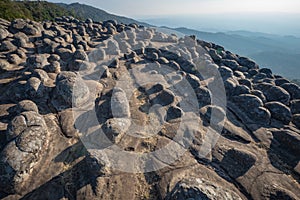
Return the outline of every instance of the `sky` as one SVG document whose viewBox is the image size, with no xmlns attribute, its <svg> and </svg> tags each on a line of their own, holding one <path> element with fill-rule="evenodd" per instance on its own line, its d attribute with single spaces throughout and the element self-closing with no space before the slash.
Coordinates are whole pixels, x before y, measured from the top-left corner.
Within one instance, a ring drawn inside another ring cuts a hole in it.
<svg viewBox="0 0 300 200">
<path fill-rule="evenodd" d="M 190 14 L 205 14 L 228 13 L 241 13 L 246 12 L 250 13 L 265 12 L 273 12 L 296 13 L 300 14 L 300 0 L 83 0 L 79 1 L 67 0 L 49 0 L 55 2 L 63 2 L 67 3 L 78 2 L 94 6 L 108 11 L 114 13 L 132 17 L 155 16 L 169 15 Z"/>
<path fill-rule="evenodd" d="M 298 25 L 300 20 L 300 0 L 48 0 L 52 2 L 57 2 L 72 3 L 77 2 L 93 6 L 114 14 L 130 17 L 142 21 L 158 26 L 163 25 L 173 27 L 185 27 L 207 31 L 213 31 L 246 30 L 284 35 L 295 35 L 300 37 L 300 26 Z"/>
</svg>

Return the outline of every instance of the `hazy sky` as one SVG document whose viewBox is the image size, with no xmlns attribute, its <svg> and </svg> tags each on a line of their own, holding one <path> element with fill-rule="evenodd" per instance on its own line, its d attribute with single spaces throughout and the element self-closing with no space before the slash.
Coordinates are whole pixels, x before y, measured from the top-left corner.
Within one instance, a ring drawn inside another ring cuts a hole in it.
<svg viewBox="0 0 300 200">
<path fill-rule="evenodd" d="M 95 6 L 116 14 L 119 14 L 132 17 L 138 17 L 140 18 L 144 16 L 148 17 L 151 16 L 160 15 L 160 16 L 164 15 L 197 14 L 209 14 L 222 13 L 261 12 L 275 12 L 296 13 L 300 14 L 300 0 L 83 0 L 79 1 L 67 0 L 49 0 L 55 2 L 63 2 L 67 3 L 78 2 Z"/>
</svg>

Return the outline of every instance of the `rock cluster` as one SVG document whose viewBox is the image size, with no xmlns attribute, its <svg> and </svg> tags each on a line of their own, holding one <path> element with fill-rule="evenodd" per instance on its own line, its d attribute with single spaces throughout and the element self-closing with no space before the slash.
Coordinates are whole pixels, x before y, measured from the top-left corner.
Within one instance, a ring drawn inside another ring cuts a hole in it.
<svg viewBox="0 0 300 200">
<path fill-rule="evenodd" d="M 0 180 L 0 199 L 229 199 L 300 199 L 300 87 L 266 68 L 260 68 L 254 61 L 227 51 L 223 47 L 197 39 L 193 36 L 180 38 L 134 24 L 119 24 L 115 21 L 93 22 L 90 18 L 84 22 L 70 17 L 61 17 L 52 22 L 40 22 L 18 19 L 11 22 L 0 19 Z M 106 150 L 110 146 L 117 147 L 127 155 L 148 155 L 152 152 L 160 152 L 149 158 L 143 157 L 139 160 L 118 156 L 114 160 Z"/>
</svg>

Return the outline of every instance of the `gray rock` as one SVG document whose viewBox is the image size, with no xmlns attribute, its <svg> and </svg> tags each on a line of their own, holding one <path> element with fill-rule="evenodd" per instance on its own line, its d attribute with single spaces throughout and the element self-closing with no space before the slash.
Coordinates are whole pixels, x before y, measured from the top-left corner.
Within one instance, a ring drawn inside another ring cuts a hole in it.
<svg viewBox="0 0 300 200">
<path fill-rule="evenodd" d="M 221 62 L 222 58 L 217 52 L 215 49 L 210 49 L 209 52 L 209 54 L 214 61 L 214 62 L 219 63 Z"/>
<path fill-rule="evenodd" d="M 258 65 L 252 60 L 248 58 L 244 57 L 239 57 L 238 62 L 239 64 L 248 68 L 249 69 L 258 69 Z"/>
<path fill-rule="evenodd" d="M 32 25 L 26 24 L 23 29 L 22 32 L 23 32 L 28 35 L 32 35 L 33 36 L 41 34 L 41 30 L 38 28 Z"/>
<path fill-rule="evenodd" d="M 0 184 L 1 188 L 0 191 L 3 191 L 14 194 L 15 193 L 21 193 L 25 181 L 27 180 L 32 169 L 36 164 L 40 157 L 40 153 L 47 139 L 47 127 L 44 118 L 36 112 L 28 111 L 30 112 L 24 112 L 19 115 L 13 119 L 9 126 L 7 133 L 8 140 L 12 140 L 6 146 L 1 153 L 0 158 Z"/>
<path fill-rule="evenodd" d="M 40 98 L 44 96 L 45 88 L 43 84 L 40 79 L 35 77 L 31 77 L 27 82 L 25 86 L 25 88 L 26 96 L 31 99 L 38 98 Z"/>
<path fill-rule="evenodd" d="M 171 122 L 178 119 L 182 117 L 183 113 L 182 109 L 179 108 L 174 106 L 171 106 L 167 111 L 167 115 L 166 120 L 167 122 Z"/>
<path fill-rule="evenodd" d="M 250 80 L 246 79 L 239 79 L 238 81 L 240 85 L 244 85 L 251 89 L 252 87 L 252 82 Z"/>
<path fill-rule="evenodd" d="M 233 102 L 234 102 L 238 105 L 245 110 L 253 110 L 251 109 L 261 107 L 263 106 L 263 102 L 262 101 L 259 97 L 249 94 L 243 94 L 241 95 L 232 97 Z"/>
<path fill-rule="evenodd" d="M 239 65 L 235 60 L 231 60 L 226 59 L 222 60 L 222 63 L 226 66 L 230 68 L 230 69 L 234 71 L 235 70 L 239 67 Z"/>
<path fill-rule="evenodd" d="M 282 88 L 278 86 L 274 86 L 263 92 L 267 100 L 267 101 L 271 102 L 272 101 L 277 101 L 282 103 L 286 105 L 288 105 L 290 100 L 290 96 L 289 93 Z"/>
<path fill-rule="evenodd" d="M 292 114 L 300 114 L 300 99 L 298 100 L 294 100 L 290 102 L 292 104 L 290 106 Z"/>
<path fill-rule="evenodd" d="M 300 128 L 300 114 L 297 114 L 293 115 L 292 119 L 292 123 L 295 124 L 298 129 Z"/>
<path fill-rule="evenodd" d="M 70 49 L 64 48 L 58 48 L 56 51 L 56 52 L 60 57 L 63 61 L 70 61 L 68 60 L 72 59 L 73 55 L 73 53 Z"/>
<path fill-rule="evenodd" d="M 228 79 L 229 78 L 233 77 L 233 71 L 229 68 L 224 66 L 220 66 L 222 67 L 219 67 L 219 71 L 221 76 L 223 79 L 224 80 Z"/>
<path fill-rule="evenodd" d="M 262 100 L 262 102 L 266 102 L 266 98 L 263 93 L 264 92 L 262 92 L 259 90 L 251 90 L 250 94 L 251 92 L 251 94 L 256 96 Z"/>
<path fill-rule="evenodd" d="M 193 89 L 195 89 L 201 86 L 200 79 L 196 76 L 192 74 L 187 74 L 185 78 L 186 78 L 186 79 L 189 83 Z"/>
<path fill-rule="evenodd" d="M 244 94 L 250 94 L 250 90 L 247 86 L 243 85 L 238 85 L 234 88 L 233 95 L 239 96 L 237 95 Z"/>
<path fill-rule="evenodd" d="M 265 106 L 271 113 L 271 117 L 284 123 L 285 124 L 289 124 L 291 122 L 292 116 L 291 112 L 289 108 L 283 104 L 279 102 L 269 102 L 265 104 Z"/>
<path fill-rule="evenodd" d="M 88 56 L 85 51 L 81 50 L 76 50 L 73 56 L 73 59 L 76 60 L 81 60 L 88 61 Z"/>
<path fill-rule="evenodd" d="M 114 143 L 118 143 L 121 139 L 130 126 L 131 124 L 131 120 L 126 118 L 112 118 L 110 119 L 109 119 L 104 123 L 102 128 L 108 139 L 112 141 Z"/>
<path fill-rule="evenodd" d="M 225 154 L 221 162 L 221 166 L 228 172 L 229 176 L 235 179 L 243 175 L 255 164 L 257 159 L 255 155 L 247 151 L 240 149 L 232 148 L 234 149 L 229 149 Z"/>
<path fill-rule="evenodd" d="M 294 83 L 285 83 L 279 86 L 281 87 L 287 91 L 290 95 L 291 96 L 291 100 L 298 99 L 300 99 L 300 87 Z"/>
<path fill-rule="evenodd" d="M 16 109 L 15 109 L 17 113 L 20 113 L 28 111 L 32 111 L 38 113 L 39 111 L 37 106 L 33 101 L 29 100 L 22 100 L 24 101 L 20 101 L 16 106 Z"/>
<path fill-rule="evenodd" d="M 63 132 L 65 136 L 69 138 L 76 137 L 78 133 L 78 130 L 76 130 L 75 125 L 74 114 L 72 110 L 68 109 L 69 110 L 65 110 L 59 113 L 59 121 Z"/>
<path fill-rule="evenodd" d="M 9 33 L 6 29 L 0 27 L 0 41 L 6 39 L 8 37 Z"/>
<path fill-rule="evenodd" d="M 18 48 L 16 46 L 11 43 L 13 42 L 7 41 L 3 41 L 2 43 L 1 41 L 0 47 L 0 51 L 14 51 Z"/>
<path fill-rule="evenodd" d="M 7 56 L 7 60 L 12 64 L 16 64 L 17 65 L 22 62 L 22 59 L 18 56 L 20 55 L 14 54 L 8 54 Z"/>
<path fill-rule="evenodd" d="M 43 68 L 48 64 L 46 56 L 42 54 L 38 55 L 33 55 L 27 58 L 26 62 L 26 66 L 31 68 L 34 69 L 41 69 Z"/>
<path fill-rule="evenodd" d="M 286 83 L 290 83 L 290 81 L 284 78 L 277 78 L 276 80 L 275 78 L 275 83 L 277 86 L 281 86 L 281 85 Z"/>
<path fill-rule="evenodd" d="M 211 93 L 208 88 L 201 86 L 199 88 L 195 89 L 195 93 L 197 97 L 199 104 L 199 106 L 200 108 L 211 104 Z"/>
<path fill-rule="evenodd" d="M 83 81 L 76 73 L 72 72 L 63 71 L 57 75 L 56 82 L 56 87 L 55 87 L 53 96 L 52 101 L 57 110 L 59 110 L 72 107 L 73 106 L 75 107 L 83 105 L 84 103 L 88 101 L 89 97 L 89 89 Z"/>
<path fill-rule="evenodd" d="M 231 200 L 235 199 L 237 200 L 241 200 L 242 198 L 233 191 L 231 191 L 219 185 L 215 182 L 211 182 L 204 179 L 188 177 L 185 177 L 184 179 L 176 183 L 175 187 L 170 189 L 171 190 L 164 199 L 169 200 L 203 200 L 222 199 L 226 199 Z"/>
<path fill-rule="evenodd" d="M 11 23 L 11 27 L 15 29 L 20 31 L 21 30 L 26 26 L 27 22 L 23 19 L 16 19 Z"/>
<path fill-rule="evenodd" d="M 126 94 L 124 90 L 120 88 L 114 88 L 113 94 L 111 100 L 111 108 L 113 116 L 113 117 L 118 118 L 129 118 L 130 116 L 130 109 L 128 99 L 127 100 Z"/>
</svg>

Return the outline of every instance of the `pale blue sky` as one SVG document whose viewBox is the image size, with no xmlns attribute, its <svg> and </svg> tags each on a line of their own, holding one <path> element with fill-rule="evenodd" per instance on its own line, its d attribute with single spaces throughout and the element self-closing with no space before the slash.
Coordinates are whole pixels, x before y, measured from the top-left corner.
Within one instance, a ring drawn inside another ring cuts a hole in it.
<svg viewBox="0 0 300 200">
<path fill-rule="evenodd" d="M 300 0 L 78 0 L 49 0 L 52 2 L 60 2 L 69 3 L 78 2 L 94 6 L 108 11 L 112 13 L 133 17 L 141 18 L 144 16 L 150 17 L 149 16 L 175 15 L 196 14 L 206 14 L 229 13 L 239 13 L 270 12 L 274 13 L 278 12 L 289 13 L 296 13 L 300 14 Z"/>
</svg>

